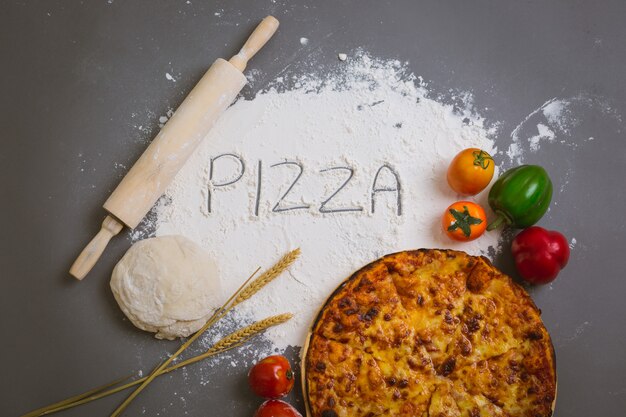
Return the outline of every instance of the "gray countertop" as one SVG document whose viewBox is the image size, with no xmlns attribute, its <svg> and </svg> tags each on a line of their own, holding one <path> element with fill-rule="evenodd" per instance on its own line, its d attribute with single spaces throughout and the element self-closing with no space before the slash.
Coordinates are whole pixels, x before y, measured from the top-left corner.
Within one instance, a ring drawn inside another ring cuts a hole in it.
<svg viewBox="0 0 626 417">
<path fill-rule="evenodd" d="M 336 60 L 337 53 L 363 49 L 375 56 L 408 60 L 411 70 L 429 80 L 435 93 L 455 89 L 473 92 L 476 106 L 488 120 L 501 122 L 497 145 L 504 150 L 510 142 L 510 132 L 535 109 L 552 97 L 591 99 L 575 111 L 580 122 L 571 132 L 571 140 L 595 139 L 576 148 L 549 145 L 526 160 L 547 166 L 558 184 L 568 184 L 554 197 L 559 206 L 541 221 L 544 227 L 560 230 L 577 239 L 569 266 L 553 285 L 531 290 L 553 337 L 558 359 L 559 394 L 556 417 L 622 416 L 626 407 L 626 290 L 624 244 L 626 222 L 620 212 L 626 205 L 626 138 L 620 116 L 626 113 L 626 4 L 622 1 L 357 1 L 136 1 L 4 1 L 0 9 L 0 50 L 2 58 L 0 106 L 1 144 L 0 156 L 1 218 L 0 263 L 2 274 L 0 297 L 3 365 L 0 394 L 2 415 L 14 416 L 154 364 L 178 345 L 173 342 L 157 342 L 125 321 L 107 286 L 111 268 L 131 243 L 127 235 L 114 241 L 88 279 L 78 284 L 66 274 L 71 262 L 97 229 L 104 213 L 100 206 L 125 171 L 114 164 L 131 165 L 158 129 L 158 116 L 177 105 L 215 58 L 231 56 L 260 17 L 273 13 L 281 22 L 279 33 L 255 59 L 253 67 L 262 69 L 260 78 L 243 92 L 249 97 L 291 63 L 290 71 L 311 71 L 318 61 Z M 125 415 L 176 416 L 251 416 L 259 401 L 246 389 L 246 370 L 224 366 L 205 369 L 206 374 L 170 375 L 153 384 L 131 407 Z M 69 416 L 108 415 L 123 397 L 117 396 L 63 414 Z M 308 37 L 313 55 L 301 52 L 299 37 Z M 504 256 L 495 263 L 510 273 L 511 266 Z M 167 81 L 164 72 L 177 73 L 178 83 Z M 150 132 L 136 130 L 137 125 L 150 126 Z"/>
</svg>

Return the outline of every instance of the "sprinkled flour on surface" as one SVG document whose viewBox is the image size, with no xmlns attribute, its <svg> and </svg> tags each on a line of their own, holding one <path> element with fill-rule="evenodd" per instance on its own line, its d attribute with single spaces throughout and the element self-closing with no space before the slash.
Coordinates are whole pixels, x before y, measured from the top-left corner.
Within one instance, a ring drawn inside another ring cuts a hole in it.
<svg viewBox="0 0 626 417">
<path fill-rule="evenodd" d="M 301 247 L 302 256 L 287 274 L 279 278 L 251 300 L 239 307 L 236 314 L 246 321 L 290 311 L 296 316 L 289 322 L 267 332 L 270 345 L 279 349 L 302 345 L 308 328 L 320 307 L 333 290 L 355 270 L 387 253 L 414 248 L 458 248 L 473 254 L 486 254 L 498 244 L 499 232 L 488 233 L 476 241 L 466 244 L 452 243 L 440 230 L 440 216 L 447 206 L 460 198 L 446 185 L 445 172 L 451 157 L 466 147 L 479 147 L 495 154 L 496 149 L 481 118 L 471 111 L 429 99 L 427 87 L 398 61 L 381 61 L 362 54 L 330 75 L 298 77 L 292 89 L 284 91 L 280 83 L 259 94 L 252 100 L 238 100 L 219 120 L 207 138 L 179 174 L 154 212 L 156 235 L 182 234 L 203 246 L 219 263 L 223 288 L 230 295 L 256 266 L 268 267 L 290 249 Z M 486 205 L 484 193 L 476 199 Z"/>
<path fill-rule="evenodd" d="M 510 135 L 512 142 L 505 153 L 508 159 L 507 164 L 521 164 L 524 156 L 528 152 L 537 152 L 542 144 L 549 143 L 563 145 L 575 150 L 586 142 L 593 141 L 593 137 L 582 138 L 576 129 L 581 127 L 582 120 L 577 115 L 593 112 L 595 117 L 599 117 L 611 123 L 617 122 L 621 123 L 621 116 L 601 97 L 582 93 L 575 96 L 566 98 L 551 98 L 527 115 L 513 130 Z"/>
<path fill-rule="evenodd" d="M 538 134 L 529 138 L 530 148 L 534 152 L 538 151 L 540 147 L 540 143 L 542 140 L 553 141 L 556 137 L 555 133 L 547 126 L 541 123 L 537 124 Z"/>
</svg>

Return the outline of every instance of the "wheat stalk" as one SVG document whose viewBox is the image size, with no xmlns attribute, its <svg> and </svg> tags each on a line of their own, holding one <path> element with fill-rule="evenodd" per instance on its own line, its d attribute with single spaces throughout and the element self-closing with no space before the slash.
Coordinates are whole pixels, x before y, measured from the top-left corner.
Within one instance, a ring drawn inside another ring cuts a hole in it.
<svg viewBox="0 0 626 417">
<path fill-rule="evenodd" d="M 70 408 L 74 406 L 73 404 L 77 403 L 88 397 L 94 396 L 101 392 L 130 378 L 132 376 L 128 376 L 111 382 L 83 393 L 73 396 L 63 400 L 32 411 L 20 417 L 36 417 L 49 414 L 50 410 L 58 409 L 59 411 L 66 408 Z"/>
<path fill-rule="evenodd" d="M 284 323 L 294 316 L 289 313 L 285 313 L 267 318 L 238 330 L 223 338 L 205 352 L 201 354 L 166 368 L 158 373 L 159 376 L 187 366 L 240 346 L 269 328 Z M 117 387 L 102 391 L 122 381 L 118 380 L 106 385 L 87 392 L 30 412 L 21 417 L 35 417 L 47 415 L 88 403 L 119 392 L 142 383 L 149 377 L 147 376 Z"/>
<path fill-rule="evenodd" d="M 290 313 L 287 313 L 270 317 L 238 330 L 221 340 L 209 349 L 207 353 L 214 351 L 219 351 L 232 345 L 239 345 L 265 329 L 285 322 L 294 316 Z"/>
<path fill-rule="evenodd" d="M 274 265 L 249 284 L 235 299 L 232 304 L 232 308 L 250 298 L 281 274 L 284 271 L 298 258 L 301 252 L 299 248 L 298 248 L 285 255 Z"/>
</svg>

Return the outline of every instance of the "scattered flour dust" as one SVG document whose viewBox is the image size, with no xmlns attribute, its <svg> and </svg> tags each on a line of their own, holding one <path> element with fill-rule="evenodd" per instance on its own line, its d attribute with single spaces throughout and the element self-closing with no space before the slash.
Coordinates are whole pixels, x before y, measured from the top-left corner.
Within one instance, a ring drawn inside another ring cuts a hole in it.
<svg viewBox="0 0 626 417">
<path fill-rule="evenodd" d="M 540 143 L 542 140 L 553 141 L 556 137 L 555 133 L 547 126 L 541 123 L 537 124 L 538 134 L 529 138 L 530 149 L 534 152 L 538 151 L 540 147 Z"/>
<path fill-rule="evenodd" d="M 398 61 L 380 61 L 364 54 L 343 64 L 337 72 L 321 76 L 306 75 L 294 80 L 295 86 L 286 90 L 280 82 L 250 100 L 240 100 L 228 109 L 161 199 L 154 212 L 156 235 L 181 234 L 201 244 L 220 266 L 222 285 L 228 295 L 258 266 L 269 267 L 289 250 L 300 247 L 303 255 L 291 269 L 238 309 L 236 315 L 247 321 L 291 311 L 295 316 L 291 321 L 267 332 L 267 345 L 281 350 L 289 346 L 301 346 L 314 316 L 331 292 L 355 270 L 387 253 L 414 248 L 458 248 L 473 254 L 486 254 L 498 245 L 499 232 L 492 232 L 471 243 L 455 244 L 442 235 L 439 219 L 446 207 L 460 198 L 446 185 L 445 174 L 450 158 L 465 147 L 478 147 L 494 154 L 497 150 L 481 118 L 469 109 L 462 110 L 429 98 L 427 86 Z M 485 205 L 486 196 L 484 192 L 475 199 Z"/>
<path fill-rule="evenodd" d="M 585 143 L 594 140 L 594 136 L 589 136 L 584 140 L 579 130 L 583 121 L 579 116 L 583 114 L 593 113 L 595 117 L 600 117 L 609 122 L 621 122 L 621 116 L 613 110 L 607 101 L 597 96 L 582 93 L 572 97 L 564 98 L 552 97 L 525 117 L 513 130 L 511 134 L 512 142 L 506 152 L 509 162 L 513 164 L 521 163 L 524 155 L 529 152 L 537 153 L 542 145 L 548 143 L 563 145 L 574 150 Z"/>
</svg>

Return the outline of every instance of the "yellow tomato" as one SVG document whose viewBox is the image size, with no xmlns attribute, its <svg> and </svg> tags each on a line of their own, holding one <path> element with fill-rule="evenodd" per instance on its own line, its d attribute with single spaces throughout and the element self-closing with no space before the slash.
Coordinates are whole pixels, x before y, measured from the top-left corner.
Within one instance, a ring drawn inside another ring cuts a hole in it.
<svg viewBox="0 0 626 417">
<path fill-rule="evenodd" d="M 469 148 L 462 151 L 454 157 L 447 171 L 447 181 L 451 188 L 458 193 L 464 195 L 473 195 L 477 194 L 485 188 L 490 182 L 494 173 L 494 162 L 491 156 L 486 152 L 477 148 Z"/>
<path fill-rule="evenodd" d="M 442 217 L 442 227 L 444 231 L 451 239 L 459 241 L 471 241 L 481 236 L 485 231 L 487 224 L 485 212 L 481 206 L 475 203 L 468 201 L 459 201 L 449 206 Z"/>
</svg>

